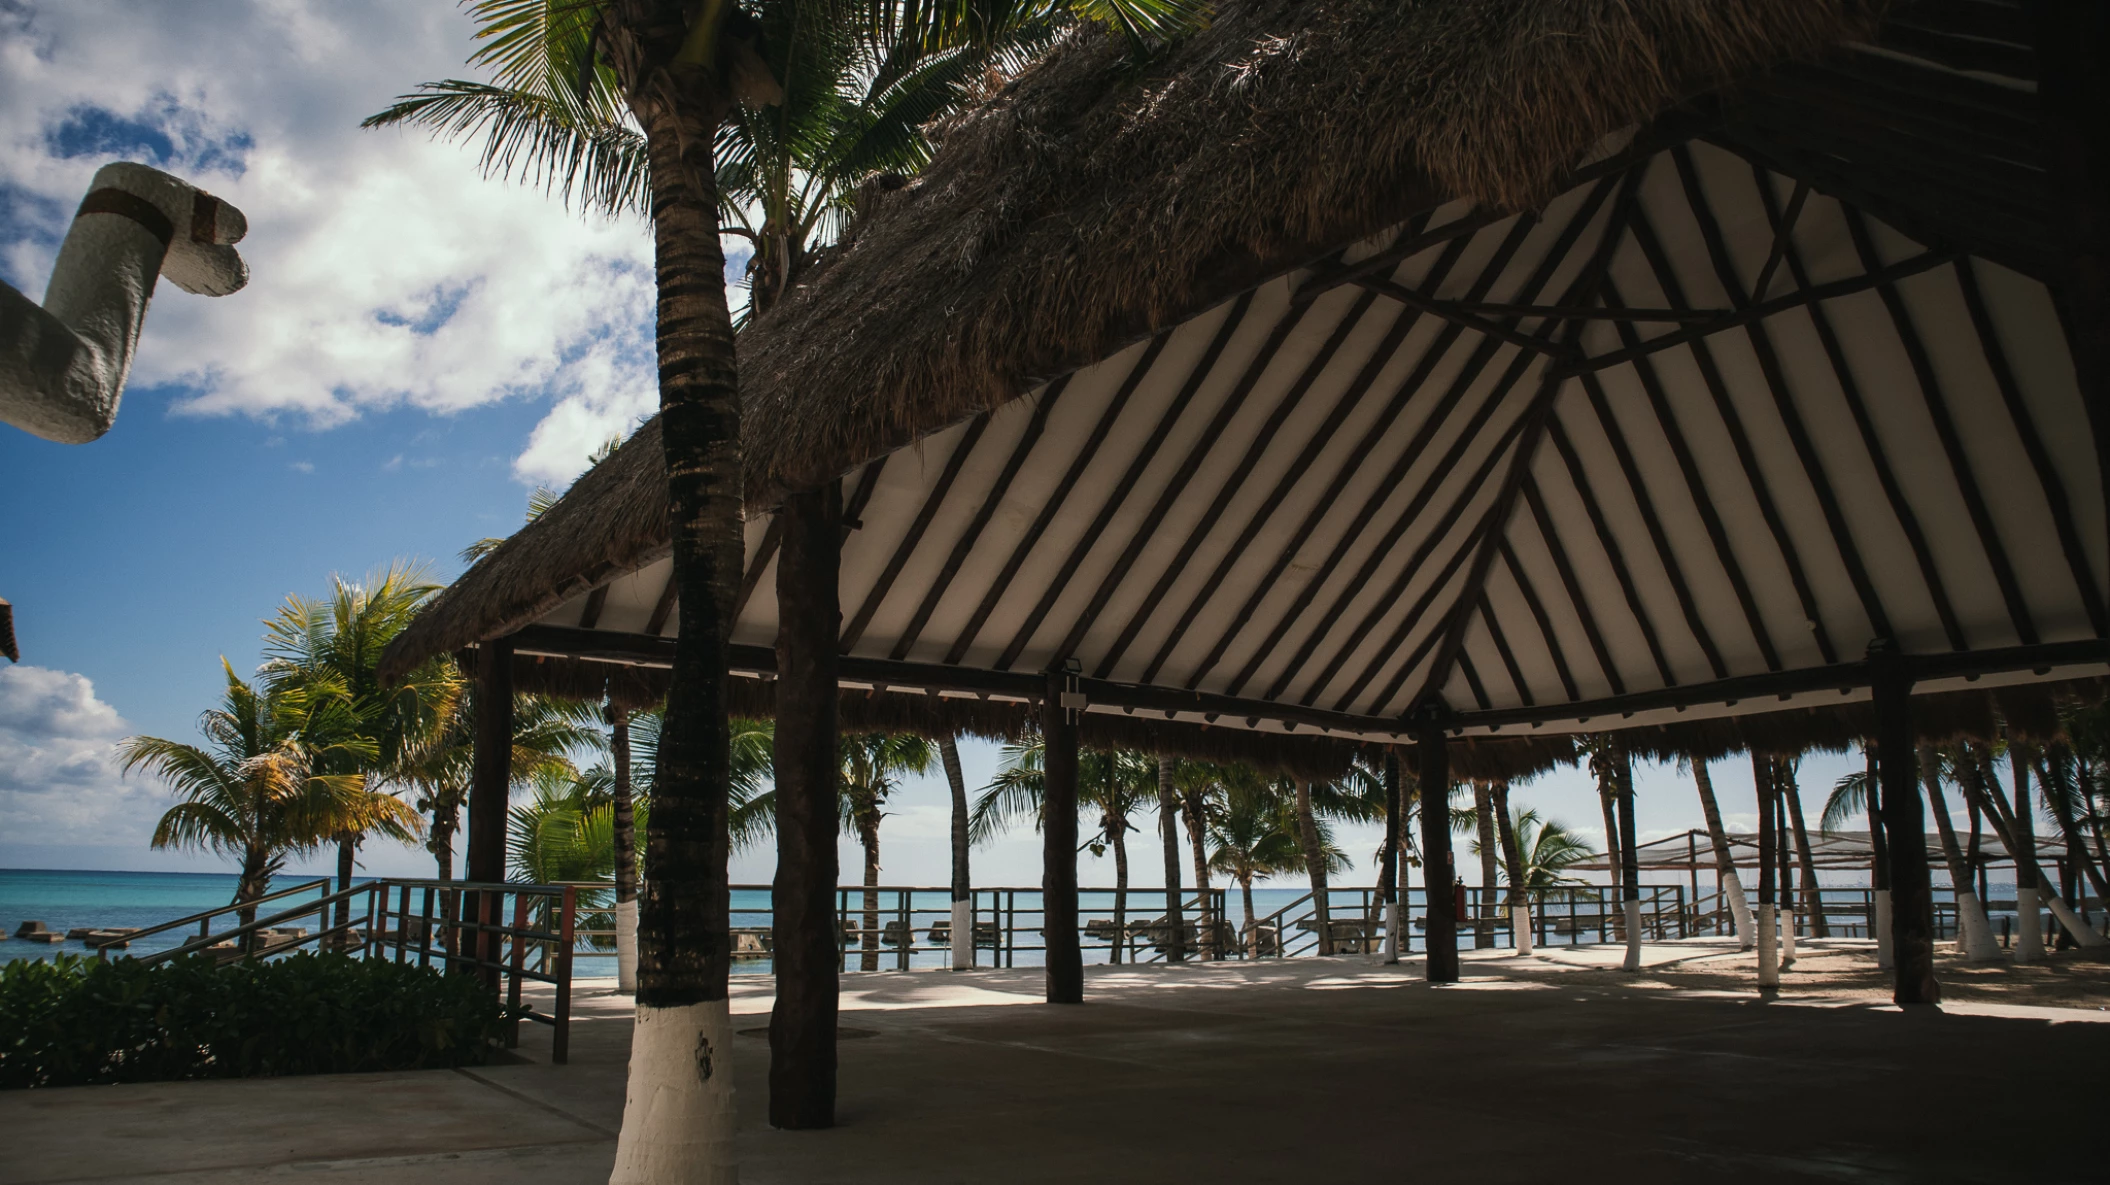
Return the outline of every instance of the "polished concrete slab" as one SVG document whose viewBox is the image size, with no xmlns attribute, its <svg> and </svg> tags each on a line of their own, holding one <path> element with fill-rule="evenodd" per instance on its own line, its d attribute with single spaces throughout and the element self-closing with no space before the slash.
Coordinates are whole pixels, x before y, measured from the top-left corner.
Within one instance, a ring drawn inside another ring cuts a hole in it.
<svg viewBox="0 0 2110 1185">
<path fill-rule="evenodd" d="M 743 1179 L 754 1183 L 1456 1181 L 2084 1181 L 2110 1177 L 2100 1148 L 2069 1137 L 2094 1130 L 2110 1036 L 2109 1010 L 1976 1001 L 1911 1015 L 1852 993 L 1789 992 L 1767 1000 L 1720 986 L 1736 951 L 1691 942 L 1649 947 L 1650 971 L 1638 978 L 1605 969 L 1613 950 L 1557 951 L 1528 960 L 1473 951 L 1464 984 L 1432 989 L 1413 962 L 1386 968 L 1355 959 L 1091 969 L 1085 1006 L 1040 1005 L 1038 970 L 846 975 L 839 1126 L 826 1132 L 778 1133 L 765 1125 L 766 1039 L 745 1034 L 736 1051 Z M 580 998 L 570 1066 L 543 1065 L 548 1034 L 530 1029 L 521 1046 L 529 1061 L 462 1071 L 58 1090 L 0 1095 L 0 1179 L 16 1183 L 265 1181 L 524 1183 L 605 1181 L 620 1120 L 630 1002 L 589 989 Z M 739 986 L 736 1029 L 766 1024 L 768 982 Z M 2068 956 L 2044 973 L 2091 985 L 2110 982 L 2110 964 Z M 1814 961 L 1866 962 L 1851 942 L 1807 946 Z"/>
</svg>

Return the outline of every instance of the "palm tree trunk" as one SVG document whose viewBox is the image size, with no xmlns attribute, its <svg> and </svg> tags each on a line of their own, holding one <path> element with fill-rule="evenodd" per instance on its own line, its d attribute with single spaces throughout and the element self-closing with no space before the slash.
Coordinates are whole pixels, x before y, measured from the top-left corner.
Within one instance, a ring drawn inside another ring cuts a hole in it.
<svg viewBox="0 0 2110 1185">
<path fill-rule="evenodd" d="M 348 833 L 339 836 L 336 885 L 337 892 L 343 893 L 350 889 L 356 863 L 357 835 Z M 350 899 L 346 897 L 336 902 L 333 926 L 336 935 L 331 945 L 341 948 L 349 947 L 351 942 L 348 928 L 350 924 Z"/>
<path fill-rule="evenodd" d="M 880 866 L 879 860 L 878 811 L 875 805 L 859 811 L 858 830 L 864 854 L 863 883 L 864 889 L 863 898 L 864 918 L 860 970 L 876 972 L 879 968 L 879 913 L 880 903 L 878 889 Z"/>
<path fill-rule="evenodd" d="M 1873 745 L 1864 747 L 1865 769 L 1864 798 L 1868 818 L 1871 849 L 1870 884 L 1870 927 L 1877 944 L 1877 965 L 1879 970 L 1893 969 L 1895 965 L 1893 922 L 1890 897 L 1890 868 L 1887 838 L 1883 823 L 1879 761 Z"/>
<path fill-rule="evenodd" d="M 949 734 L 939 739 L 941 759 L 951 795 L 951 908 L 950 929 L 951 963 L 954 970 L 971 969 L 975 963 L 971 874 L 970 869 L 970 830 L 966 787 L 955 738 Z"/>
<path fill-rule="evenodd" d="M 1804 813 L 1793 769 L 1784 765 L 1782 772 L 1782 789 L 1789 810 L 1800 869 L 1803 899 L 1808 908 L 1814 937 L 1822 938 L 1829 937 L 1828 926 L 1822 906 L 1812 848 L 1806 827 Z"/>
<path fill-rule="evenodd" d="M 1776 757 L 1769 760 L 1773 770 L 1774 808 L 1774 822 L 1781 908 L 1780 947 L 1780 965 L 1784 971 L 1796 961 L 1796 943 L 1798 936 L 1797 898 L 1794 891 L 1792 839 L 1786 801 L 1792 786 L 1788 777 L 1789 765 L 1785 760 Z"/>
<path fill-rule="evenodd" d="M 1215 915 L 1209 874 L 1206 835 L 1205 805 L 1200 788 L 1183 795 L 1182 812 L 1190 846 L 1200 911 L 1198 918 L 1199 952 L 1212 961 L 1226 957 L 1220 942 L 1221 919 Z"/>
<path fill-rule="evenodd" d="M 435 809 L 428 839 L 428 850 L 435 858 L 437 879 L 444 881 L 453 879 L 453 853 L 452 844 L 459 825 L 459 806 Z"/>
<path fill-rule="evenodd" d="M 1104 821 L 1110 835 L 1116 863 L 1116 886 L 1111 961 L 1117 964 L 1121 962 L 1126 939 L 1126 896 L 1129 879 L 1129 869 L 1125 841 L 1126 817 L 1109 811 Z M 1109 767 L 1113 764 L 1109 754 Z"/>
<path fill-rule="evenodd" d="M 1530 955 L 1533 948 L 1533 936 L 1528 890 L 1525 883 L 1522 855 L 1518 847 L 1509 801 L 1508 782 L 1500 781 L 1492 784 L 1490 798 L 1495 817 L 1498 838 L 1509 887 L 1508 900 L 1512 929 L 1513 947 L 1519 955 Z"/>
<path fill-rule="evenodd" d="M 636 992 L 637 952 L 637 894 L 635 825 L 628 712 L 611 704 L 607 713 L 611 728 L 610 744 L 614 773 L 612 815 L 614 854 L 614 920 L 619 992 L 630 995 Z"/>
<path fill-rule="evenodd" d="M 1385 830 L 1380 853 L 1377 895 L 1384 909 L 1384 937 L 1382 951 L 1383 963 L 1394 964 L 1398 963 L 1401 914 L 1398 887 L 1401 810 L 1402 801 L 1400 771 L 1396 753 L 1387 750 L 1383 759 L 1382 773 L 1385 802 Z"/>
<path fill-rule="evenodd" d="M 1497 907 L 1497 856 L 1492 787 L 1484 782 L 1474 782 L 1476 824 L 1482 878 L 1478 914 L 1475 927 L 1475 949 L 1492 948 L 1495 944 L 1495 914 Z"/>
<path fill-rule="evenodd" d="M 640 899 L 638 1005 L 623 1122 L 611 1185 L 733 1182 L 735 1113 L 731 1082 L 729 841 L 730 739 L 726 678 L 733 602 L 743 575 L 741 413 L 732 327 L 724 292 L 713 147 L 729 99 L 705 69 L 674 60 L 690 37 L 683 6 L 626 0 L 603 11 L 606 49 L 646 141 L 650 168 L 657 290 L 656 351 L 679 625 L 647 833 L 647 863 L 655 870 Z"/>
<path fill-rule="evenodd" d="M 1753 751 L 1751 758 L 1759 815 L 1758 846 L 1759 850 L 1758 963 L 1757 981 L 1761 991 L 1777 989 L 1780 983 L 1776 889 L 1777 865 L 1774 788 L 1770 759 Z"/>
<path fill-rule="evenodd" d="M 1300 838 L 1312 893 L 1313 915 L 1318 937 L 1318 954 L 1330 957 L 1334 952 L 1331 928 L 1325 860 L 1312 807 L 1308 780 L 1300 777 L 1294 779 L 1296 808 Z"/>
<path fill-rule="evenodd" d="M 1605 833 L 1611 895 L 1615 899 L 1623 899 L 1624 866 L 1623 850 L 1617 817 L 1616 789 L 1609 780 L 1608 771 L 1599 770 L 1598 785 L 1602 820 Z M 1614 923 L 1615 938 L 1625 941 L 1623 910 Z"/>
<path fill-rule="evenodd" d="M 246 849 L 233 903 L 244 906 L 237 913 L 238 926 L 247 926 L 255 921 L 257 912 L 254 902 L 268 893 L 270 852 L 262 846 L 252 845 Z M 243 936 L 238 945 L 245 954 L 251 953 L 260 945 L 252 933 Z"/>
<path fill-rule="evenodd" d="M 1941 789 L 1940 764 L 1932 745 L 1921 745 L 1919 752 L 1922 785 L 1927 795 L 1929 807 L 1935 818 L 1958 909 L 1959 923 L 1959 945 L 1967 960 L 1973 962 L 1997 961 L 2000 957 L 1998 945 L 1991 935 L 1989 922 L 1975 892 L 1970 868 L 1957 841 L 1951 817 Z"/>
<path fill-rule="evenodd" d="M 1252 892 L 1252 875 L 1250 870 L 1241 870 L 1237 877 L 1241 888 L 1244 914 L 1244 928 L 1248 958 L 1258 958 L 1260 953 L 1260 939 L 1257 931 L 1254 902 Z"/>
<path fill-rule="evenodd" d="M 2075 804 L 2062 789 L 2052 791 L 2047 766 L 2041 759 L 2037 765 L 2040 782 L 2047 787 L 2045 796 L 2052 807 L 2054 815 L 2068 844 L 2069 859 L 2094 888 L 2100 900 L 2110 901 L 2110 888 L 2088 851 L 2074 813 Z M 2071 762 L 2076 791 L 2082 786 L 2080 764 L 2077 760 Z M 2070 759 L 2071 753 L 2062 754 Z"/>
<path fill-rule="evenodd" d="M 1179 807 L 1173 782 L 1171 758 L 1159 757 L 1157 770 L 1160 830 L 1164 862 L 1165 916 L 1168 931 L 1165 949 L 1168 962 L 1182 962 L 1185 956 L 1184 910 L 1179 855 L 1178 823 Z"/>
<path fill-rule="evenodd" d="M 2016 961 L 2035 961 L 2043 958 L 2042 908 L 2049 908 L 2062 929 L 2081 947 L 2110 946 L 2110 940 L 2081 921 L 2055 892 L 2043 893 L 2040 887 L 2045 879 L 2037 860 L 2028 796 L 2029 750 L 2017 742 L 2010 742 L 2009 755 L 2016 788 L 2016 802 L 2011 810 L 1988 773 L 1989 788 L 1982 788 L 1995 828 L 2016 864 L 2018 922 L 2014 947 Z M 1980 759 L 1989 764 L 1989 755 Z"/>
<path fill-rule="evenodd" d="M 1623 741 L 1614 739 L 1614 785 L 1617 794 L 1621 840 L 1622 896 L 1622 914 L 1625 926 L 1627 947 L 1623 968 L 1629 971 L 1641 970 L 1643 933 L 1640 921 L 1638 843 L 1630 756 Z"/>
<path fill-rule="evenodd" d="M 1693 754 L 1689 758 L 1715 860 L 1721 895 L 1725 898 L 1732 917 L 1735 933 L 1742 948 L 1748 950 L 1755 946 L 1755 934 L 1750 906 L 1744 892 L 1729 844 L 1705 759 Z"/>
</svg>

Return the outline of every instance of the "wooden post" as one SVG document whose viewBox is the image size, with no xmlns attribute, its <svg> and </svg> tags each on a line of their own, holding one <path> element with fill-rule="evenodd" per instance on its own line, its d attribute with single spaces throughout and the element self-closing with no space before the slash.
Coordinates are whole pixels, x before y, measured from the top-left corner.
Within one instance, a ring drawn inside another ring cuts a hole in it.
<svg viewBox="0 0 2110 1185">
<path fill-rule="evenodd" d="M 840 487 L 831 481 L 824 489 L 789 495 L 779 513 L 781 543 L 777 566 L 778 615 L 775 753 L 775 810 L 778 859 L 772 894 L 773 957 L 777 988 L 770 1024 L 770 1123 L 779 1129 L 819 1129 L 833 1126 L 837 1078 L 838 960 L 834 902 L 837 876 L 838 687 Z"/>
<path fill-rule="evenodd" d="M 482 641 L 478 652 L 475 733 L 469 808 L 467 875 L 471 882 L 496 883 L 505 881 L 506 826 L 509 809 L 513 728 L 512 644 L 509 638 Z M 498 896 L 480 891 L 474 894 L 474 918 L 480 925 L 469 948 L 487 984 L 495 991 L 498 984 L 499 935 L 490 928 L 500 923 Z"/>
<path fill-rule="evenodd" d="M 1179 796 L 1174 785 L 1173 758 L 1160 754 L 1157 764 L 1161 841 L 1164 862 L 1165 914 L 1168 929 L 1166 949 L 1167 962 L 1182 962 L 1185 956 L 1183 891 L 1181 877 L 1179 842 L 1180 820 Z"/>
<path fill-rule="evenodd" d="M 1869 657 L 1876 724 L 1878 771 L 1891 886 L 1892 940 L 1895 975 L 1894 1001 L 1900 1005 L 1937 1004 L 1941 997 L 1933 966 L 1931 882 L 1926 853 L 1924 813 L 1916 782 L 1916 757 L 1909 699 L 1912 681 L 1890 646 L 1881 643 L 1871 646 Z"/>
<path fill-rule="evenodd" d="M 1074 1004 L 1083 1002 L 1082 959 L 1078 929 L 1077 818 L 1078 732 L 1075 709 L 1064 704 L 1065 695 L 1074 695 L 1074 675 L 1050 671 L 1040 709 L 1044 745 L 1043 920 L 1046 954 L 1046 1002 L 1053 1004 Z"/>
<path fill-rule="evenodd" d="M 1440 708 L 1425 709 L 1416 722 L 1416 744 L 1419 772 L 1426 894 L 1426 979 L 1433 983 L 1455 983 L 1460 975 L 1456 938 L 1457 917 L 1448 812 L 1451 782 L 1447 750 L 1447 738 Z"/>
<path fill-rule="evenodd" d="M 615 846 L 614 901 L 619 992 L 634 994 L 636 985 L 637 939 L 637 892 L 635 814 L 632 782 L 629 719 L 627 710 L 612 703 L 606 709 L 611 728 L 610 744 L 614 776 L 612 811 L 612 827 Z"/>
<path fill-rule="evenodd" d="M 473 763 L 469 807 L 467 878 L 473 882 L 495 883 L 505 880 L 506 818 L 509 806 L 513 725 L 512 644 L 509 638 L 482 641 L 478 649 Z"/>
<path fill-rule="evenodd" d="M 1887 843 L 1882 826 L 1880 778 L 1874 743 L 1870 742 L 1865 748 L 1866 764 L 1864 787 L 1871 848 L 1871 888 L 1868 921 L 1870 936 L 1876 940 L 1878 969 L 1888 969 L 1895 967 L 1890 898 L 1890 868 Z"/>
</svg>

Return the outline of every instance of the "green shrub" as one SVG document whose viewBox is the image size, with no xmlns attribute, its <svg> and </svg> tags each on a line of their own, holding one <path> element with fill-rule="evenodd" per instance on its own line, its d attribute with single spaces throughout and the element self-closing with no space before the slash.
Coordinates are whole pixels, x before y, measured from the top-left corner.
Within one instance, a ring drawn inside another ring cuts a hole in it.
<svg viewBox="0 0 2110 1185">
<path fill-rule="evenodd" d="M 505 1034 L 510 1015 L 492 993 L 473 977 L 335 953 L 299 953 L 275 961 L 220 963 L 204 953 L 150 967 L 130 958 L 104 962 L 77 956 L 0 963 L 0 1089 L 109 1083 L 435 1068 L 482 1063 Z"/>
</svg>

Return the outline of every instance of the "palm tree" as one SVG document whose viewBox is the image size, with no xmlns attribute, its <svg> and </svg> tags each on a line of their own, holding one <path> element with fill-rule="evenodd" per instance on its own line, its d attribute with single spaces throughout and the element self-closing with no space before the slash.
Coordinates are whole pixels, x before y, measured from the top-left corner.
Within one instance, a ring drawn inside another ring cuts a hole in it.
<svg viewBox="0 0 2110 1185">
<path fill-rule="evenodd" d="M 399 561 L 355 584 L 333 575 L 329 594 L 318 599 L 294 595 L 266 622 L 264 678 L 275 694 L 296 694 L 338 709 L 308 721 L 308 744 L 329 755 L 327 772 L 354 776 L 368 799 L 386 797 L 379 788 L 422 738 L 438 728 L 458 702 L 462 682 L 442 657 L 427 661 L 396 687 L 384 686 L 376 673 L 381 652 L 437 589 L 417 567 Z M 370 828 L 357 825 L 363 817 L 381 823 L 393 816 L 393 810 L 371 800 L 367 811 L 346 816 L 346 829 L 338 835 L 338 890 L 349 889 L 357 848 Z M 336 925 L 349 924 L 349 901 L 339 902 Z"/>
<path fill-rule="evenodd" d="M 1583 879 L 1566 875 L 1566 870 L 1593 855 L 1589 845 L 1557 821 L 1542 819 L 1535 809 L 1512 813 L 1510 823 L 1521 858 L 1522 885 L 1528 892 L 1584 883 Z"/>
<path fill-rule="evenodd" d="M 939 751 L 950 794 L 950 836 L 951 860 L 949 933 L 953 969 L 971 969 L 976 961 L 973 931 L 972 884 L 970 865 L 971 848 L 969 810 L 965 781 L 955 736 L 948 734 L 938 740 Z"/>
<path fill-rule="evenodd" d="M 1734 861 L 1709 773 L 1707 759 L 1689 753 L 1684 762 L 1690 769 L 1700 798 L 1705 822 L 1715 860 L 1720 892 L 1729 907 L 1735 932 L 1742 949 L 1749 950 L 1755 946 L 1755 930 L 1751 910 Z M 1831 807 L 1828 803 L 1824 826 L 1829 831 L 1832 826 Z"/>
<path fill-rule="evenodd" d="M 1164 759 L 1169 770 L 1168 778 L 1189 841 L 1197 894 L 1201 912 L 1197 920 L 1200 955 L 1219 961 L 1224 955 L 1221 931 L 1225 922 L 1214 912 L 1207 844 L 1207 828 L 1213 805 L 1221 795 L 1221 769 L 1210 764 L 1182 759 Z"/>
<path fill-rule="evenodd" d="M 879 948 L 878 893 L 880 866 L 879 830 L 886 802 L 904 775 L 927 773 L 934 758 L 934 747 L 925 739 L 910 735 L 866 734 L 847 736 L 841 740 L 842 770 L 839 801 L 844 825 L 854 831 L 864 851 L 864 919 L 861 970 L 878 971 Z"/>
<path fill-rule="evenodd" d="M 1296 802 L 1278 780 L 1269 779 L 1243 766 L 1226 768 L 1220 801 L 1209 822 L 1210 866 L 1233 877 L 1240 886 L 1245 919 L 1242 931 L 1249 956 L 1257 956 L 1263 951 L 1252 898 L 1253 879 L 1306 870 L 1306 856 Z M 1346 866 L 1348 857 L 1331 843 L 1330 829 L 1314 817 L 1314 828 L 1320 832 L 1321 861 L 1336 870 Z"/>
<path fill-rule="evenodd" d="M 697 1048 L 730 1058 L 729 943 L 682 938 L 729 933 L 728 822 L 731 769 L 725 644 L 743 568 L 739 382 L 730 311 L 722 285 L 720 140 L 749 111 L 798 98 L 807 60 L 825 61 L 859 42 L 887 43 L 881 27 L 908 22 L 928 49 L 989 43 L 1025 22 L 1068 14 L 1111 19 L 1141 46 L 1189 27 L 1197 0 L 1019 0 L 1012 4 L 806 3 L 786 0 L 478 0 L 471 9 L 483 44 L 470 63 L 492 70 L 491 85 L 530 101 L 516 119 L 477 120 L 448 129 L 443 116 L 429 121 L 445 134 L 485 136 L 487 168 L 572 187 L 602 210 L 622 210 L 625 196 L 649 187 L 658 294 L 656 330 L 662 439 L 667 461 L 672 568 L 680 615 L 648 854 L 658 872 L 643 898 L 641 968 L 631 1098 L 652 1100 L 649 1110 L 627 1108 L 613 1181 L 733 1180 L 732 1103 L 727 1076 L 694 1073 Z M 644 165 L 626 182 L 610 132 L 620 125 L 641 137 Z"/>
<path fill-rule="evenodd" d="M 324 767 L 362 748 L 362 742 L 344 739 L 319 748 L 306 739 L 314 717 L 342 709 L 338 704 L 316 704 L 296 692 L 260 691 L 241 680 L 223 658 L 226 683 L 221 706 L 203 713 L 200 723 L 206 747 L 142 735 L 127 738 L 118 746 L 125 773 L 142 767 L 168 781 L 181 800 L 161 817 L 152 839 L 152 847 L 209 850 L 233 857 L 238 863 L 238 881 L 232 904 L 252 903 L 268 893 L 271 880 L 292 856 L 309 854 L 346 829 L 349 820 L 409 831 L 416 821 L 396 799 L 368 802 L 358 776 L 320 772 Z M 256 920 L 253 905 L 238 912 L 243 926 Z"/>
<path fill-rule="evenodd" d="M 476 688 L 465 681 L 437 725 L 410 739 L 398 758 L 384 774 L 387 781 L 410 789 L 415 807 L 429 819 L 426 846 L 435 859 L 438 880 L 454 879 L 453 841 L 460 828 L 460 814 L 468 800 L 473 768 Z M 593 708 L 545 696 L 515 694 L 511 770 L 517 785 L 577 774 L 571 754 L 600 747 L 602 739 L 593 725 Z"/>
</svg>

